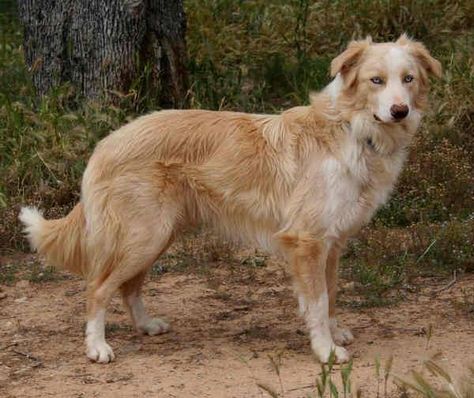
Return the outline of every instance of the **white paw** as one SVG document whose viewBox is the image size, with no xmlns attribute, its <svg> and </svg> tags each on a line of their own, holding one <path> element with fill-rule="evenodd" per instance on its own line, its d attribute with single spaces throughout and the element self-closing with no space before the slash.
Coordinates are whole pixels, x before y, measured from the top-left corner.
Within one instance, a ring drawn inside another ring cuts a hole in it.
<svg viewBox="0 0 474 398">
<path fill-rule="evenodd" d="M 102 363 L 108 363 L 114 360 L 115 356 L 112 349 L 105 341 L 96 340 L 91 342 L 87 342 L 87 349 L 86 354 L 89 359 L 95 362 Z"/>
<path fill-rule="evenodd" d="M 169 324 L 159 318 L 151 318 L 146 324 L 139 327 L 138 329 L 143 333 L 152 336 L 168 332 L 169 330 Z"/>
<path fill-rule="evenodd" d="M 354 339 L 354 337 L 349 329 L 341 328 L 337 327 L 333 329 L 331 329 L 331 331 L 332 337 L 336 344 L 341 345 L 348 345 L 352 343 Z"/>
<path fill-rule="evenodd" d="M 338 364 L 348 362 L 350 358 L 349 352 L 344 348 L 340 346 L 334 345 L 330 345 L 322 347 L 315 344 L 313 344 L 313 350 L 316 356 L 321 363 L 328 363 L 332 351 L 334 351 L 335 357 L 334 362 Z"/>
<path fill-rule="evenodd" d="M 350 353 L 344 348 L 339 346 L 334 346 L 335 353 L 336 357 L 336 363 L 345 363 L 349 361 L 351 356 L 350 357 Z"/>
</svg>

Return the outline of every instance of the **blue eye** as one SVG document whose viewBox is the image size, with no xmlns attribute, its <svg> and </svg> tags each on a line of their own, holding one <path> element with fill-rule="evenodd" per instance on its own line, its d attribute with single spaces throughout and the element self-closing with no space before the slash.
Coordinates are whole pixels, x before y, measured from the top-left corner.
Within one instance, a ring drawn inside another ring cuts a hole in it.
<svg viewBox="0 0 474 398">
<path fill-rule="evenodd" d="M 413 81 L 414 79 L 413 75 L 407 74 L 409 75 L 407 75 L 403 78 L 403 82 L 405 83 L 409 83 Z"/>
<path fill-rule="evenodd" d="M 370 79 L 372 83 L 379 85 L 383 84 L 383 79 L 377 76 L 375 77 L 373 77 Z"/>
</svg>

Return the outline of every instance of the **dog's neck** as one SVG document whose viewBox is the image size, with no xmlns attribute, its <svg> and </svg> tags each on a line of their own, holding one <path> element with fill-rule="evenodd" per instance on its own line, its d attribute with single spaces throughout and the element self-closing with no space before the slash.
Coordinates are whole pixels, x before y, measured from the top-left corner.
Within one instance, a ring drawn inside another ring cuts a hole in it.
<svg viewBox="0 0 474 398">
<path fill-rule="evenodd" d="M 344 121 L 344 129 L 349 136 L 372 152 L 382 156 L 391 156 L 405 150 L 410 144 L 416 130 L 418 123 L 409 122 L 396 124 L 386 124 L 377 122 L 369 115 L 364 112 L 353 113 L 351 121 Z"/>
</svg>

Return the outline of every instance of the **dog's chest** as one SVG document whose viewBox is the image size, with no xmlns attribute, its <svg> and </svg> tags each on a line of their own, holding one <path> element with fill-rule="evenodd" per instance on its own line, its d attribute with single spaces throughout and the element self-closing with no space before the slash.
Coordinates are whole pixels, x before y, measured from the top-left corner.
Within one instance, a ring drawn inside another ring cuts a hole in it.
<svg viewBox="0 0 474 398">
<path fill-rule="evenodd" d="M 325 160 L 322 167 L 324 184 L 324 191 L 323 208 L 321 213 L 323 224 L 329 236 L 337 237 L 344 234 L 352 234 L 369 221 L 378 207 L 386 202 L 400 169 L 398 165 L 385 162 L 378 162 L 374 165 L 369 156 L 365 155 L 363 150 L 350 154 L 342 158 L 331 157 Z"/>
</svg>

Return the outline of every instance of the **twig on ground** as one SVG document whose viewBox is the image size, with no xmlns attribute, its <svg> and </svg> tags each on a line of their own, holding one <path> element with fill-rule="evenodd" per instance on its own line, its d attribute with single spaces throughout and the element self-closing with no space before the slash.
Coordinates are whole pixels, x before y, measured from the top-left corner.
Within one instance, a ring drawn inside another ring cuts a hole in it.
<svg viewBox="0 0 474 398">
<path fill-rule="evenodd" d="M 33 361 L 37 362 L 38 363 L 34 365 L 37 366 L 38 366 L 42 364 L 42 361 L 39 359 L 35 357 L 29 353 L 26 353 L 21 351 L 15 350 L 11 350 L 15 353 L 19 355 L 21 355 Z"/>
<path fill-rule="evenodd" d="M 457 273 L 455 269 L 453 272 L 453 279 L 446 285 L 434 291 L 435 295 L 436 294 L 449 289 L 457 282 Z"/>
<path fill-rule="evenodd" d="M 4 350 L 13 346 L 15 346 L 18 344 L 15 342 L 0 348 L 0 351 Z"/>
<path fill-rule="evenodd" d="M 309 385 L 305 385 L 300 387 L 297 387 L 290 389 L 285 390 L 288 392 L 300 390 L 311 388 L 314 388 L 315 387 L 314 384 L 307 384 Z"/>
</svg>

